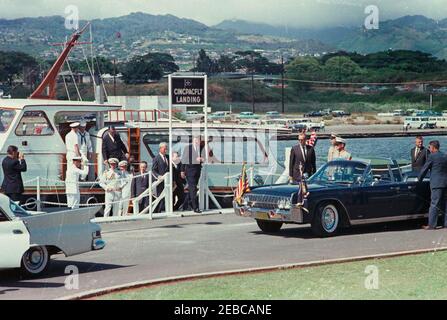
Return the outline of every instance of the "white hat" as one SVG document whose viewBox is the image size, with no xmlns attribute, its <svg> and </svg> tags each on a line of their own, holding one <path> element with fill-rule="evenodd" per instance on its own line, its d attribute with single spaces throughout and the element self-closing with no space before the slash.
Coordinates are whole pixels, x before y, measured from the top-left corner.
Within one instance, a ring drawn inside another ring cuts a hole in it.
<svg viewBox="0 0 447 320">
<path fill-rule="evenodd" d="M 107 160 L 109 161 L 108 162 L 109 164 L 113 163 L 118 164 L 119 162 L 119 160 L 115 158 L 111 158 Z"/>
<path fill-rule="evenodd" d="M 340 137 L 336 137 L 336 143 L 341 143 L 346 144 L 346 140 Z"/>
<path fill-rule="evenodd" d="M 87 126 L 87 122 L 85 120 L 81 120 L 80 123 L 80 127 L 86 127 Z"/>
<path fill-rule="evenodd" d="M 335 138 L 336 139 L 338 137 L 337 134 L 333 133 L 332 132 L 330 136 L 332 140 L 333 139 Z"/>
<path fill-rule="evenodd" d="M 118 166 L 123 167 L 121 166 L 126 166 L 127 168 L 128 162 L 124 160 L 124 161 L 119 162 Z"/>
<path fill-rule="evenodd" d="M 80 123 L 78 122 L 73 122 L 75 123 L 71 123 L 70 126 L 72 128 L 76 128 L 80 126 Z"/>
<path fill-rule="evenodd" d="M 76 156 L 71 159 L 74 161 L 81 161 L 82 159 L 82 157 L 80 156 Z"/>
</svg>

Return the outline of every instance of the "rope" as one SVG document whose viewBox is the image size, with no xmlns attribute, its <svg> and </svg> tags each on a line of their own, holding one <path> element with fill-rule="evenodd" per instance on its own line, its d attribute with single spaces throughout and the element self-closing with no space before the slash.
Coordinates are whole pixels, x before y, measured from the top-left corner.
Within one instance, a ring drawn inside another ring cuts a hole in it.
<svg viewBox="0 0 447 320">
<path fill-rule="evenodd" d="M 79 91 L 79 89 L 76 83 L 76 78 L 75 80 L 74 75 L 73 73 L 70 65 L 68 56 L 67 55 L 66 63 L 70 73 L 76 90 L 79 98 L 81 102 L 82 101 L 83 101 L 82 97 Z"/>
<path fill-rule="evenodd" d="M 132 198 L 127 198 L 114 201 L 107 203 L 108 204 L 119 204 L 119 203 L 127 201 L 132 202 L 136 200 L 142 200 L 138 198 L 140 197 L 136 197 Z M 58 202 L 44 201 L 40 201 L 40 203 L 44 204 L 60 206 L 67 206 L 68 204 L 69 203 L 63 202 Z M 102 206 L 106 205 L 106 202 L 101 202 L 103 203 L 85 204 L 77 204 L 81 207 L 87 207 Z M 149 195 L 141 197 L 144 198 L 149 197 Z M 30 204 L 32 203 L 31 201 Z"/>
</svg>

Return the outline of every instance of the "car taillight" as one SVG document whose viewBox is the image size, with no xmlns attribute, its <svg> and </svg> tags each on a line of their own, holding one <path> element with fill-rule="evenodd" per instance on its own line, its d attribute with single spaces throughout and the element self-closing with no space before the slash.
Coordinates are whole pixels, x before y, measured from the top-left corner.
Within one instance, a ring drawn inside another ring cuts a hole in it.
<svg viewBox="0 0 447 320">
<path fill-rule="evenodd" d="M 94 240 L 95 239 L 101 238 L 101 231 L 98 230 L 98 231 L 93 232 L 92 236 Z"/>
</svg>

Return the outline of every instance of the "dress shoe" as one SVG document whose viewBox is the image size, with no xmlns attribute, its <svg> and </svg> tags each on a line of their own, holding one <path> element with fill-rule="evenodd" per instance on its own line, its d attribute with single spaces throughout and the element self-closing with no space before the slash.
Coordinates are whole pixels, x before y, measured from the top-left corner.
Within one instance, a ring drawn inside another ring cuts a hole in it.
<svg viewBox="0 0 447 320">
<path fill-rule="evenodd" d="M 197 209 L 193 211 L 196 213 L 200 214 L 203 212 L 201 210 Z"/>
<path fill-rule="evenodd" d="M 429 226 L 423 226 L 422 229 L 425 230 L 434 230 L 437 228 L 433 228 Z"/>
</svg>

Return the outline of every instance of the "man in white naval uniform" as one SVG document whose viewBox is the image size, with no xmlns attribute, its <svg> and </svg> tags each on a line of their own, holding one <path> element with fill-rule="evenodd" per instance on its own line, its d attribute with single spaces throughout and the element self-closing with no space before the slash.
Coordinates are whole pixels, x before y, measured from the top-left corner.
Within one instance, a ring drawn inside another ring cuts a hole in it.
<svg viewBox="0 0 447 320">
<path fill-rule="evenodd" d="M 78 130 L 80 123 L 76 122 L 71 124 L 70 123 L 71 131 L 66 135 L 65 139 L 66 145 L 66 152 L 67 166 L 72 163 L 73 158 L 75 157 L 79 157 L 81 156 L 80 149 L 80 139 L 78 134 Z"/>
<path fill-rule="evenodd" d="M 71 164 L 67 165 L 66 177 L 65 181 L 66 185 L 67 207 L 74 209 L 78 208 L 80 201 L 79 178 L 85 177 L 88 173 L 88 167 L 86 161 L 82 162 L 82 157 L 74 157 Z"/>
<path fill-rule="evenodd" d="M 117 170 L 117 166 L 119 161 L 115 157 L 108 160 L 109 165 L 109 169 L 104 172 L 100 180 L 100 185 L 105 191 L 105 202 L 104 217 L 109 217 L 113 207 L 113 214 L 118 216 L 119 212 L 119 207 L 121 196 L 121 173 Z"/>
<path fill-rule="evenodd" d="M 79 137 L 79 141 L 80 143 L 79 147 L 80 151 L 82 157 L 86 159 L 87 159 L 89 163 L 92 159 L 93 152 L 93 148 L 91 138 L 89 133 L 86 129 L 87 123 L 84 119 L 80 123 L 80 125 L 77 133 Z M 93 170 L 89 170 L 88 176 L 89 180 L 94 180 L 94 174 Z"/>
<path fill-rule="evenodd" d="M 128 214 L 129 205 L 131 196 L 131 190 L 133 175 L 127 171 L 128 162 L 126 161 L 122 161 L 118 164 L 121 176 L 121 187 L 122 189 L 121 200 L 119 208 L 119 216 L 124 216 Z"/>
</svg>

